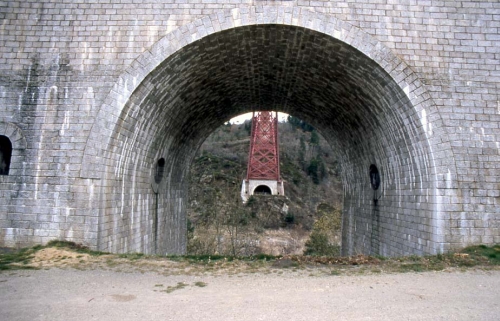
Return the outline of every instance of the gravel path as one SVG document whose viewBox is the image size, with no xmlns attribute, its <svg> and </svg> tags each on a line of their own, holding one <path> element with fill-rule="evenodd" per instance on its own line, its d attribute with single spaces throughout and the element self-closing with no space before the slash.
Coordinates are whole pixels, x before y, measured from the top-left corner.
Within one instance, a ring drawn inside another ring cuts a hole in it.
<svg viewBox="0 0 500 321">
<path fill-rule="evenodd" d="M 249 274 L 230 276 L 191 276 L 187 275 L 163 276 L 156 273 L 128 273 L 99 270 L 83 271 L 53 268 L 49 270 L 2 272 L 0 276 L 0 320 L 162 320 L 500 320 L 500 271 L 439 272 L 348 276 L 311 276 L 286 270 L 281 274 Z"/>
</svg>

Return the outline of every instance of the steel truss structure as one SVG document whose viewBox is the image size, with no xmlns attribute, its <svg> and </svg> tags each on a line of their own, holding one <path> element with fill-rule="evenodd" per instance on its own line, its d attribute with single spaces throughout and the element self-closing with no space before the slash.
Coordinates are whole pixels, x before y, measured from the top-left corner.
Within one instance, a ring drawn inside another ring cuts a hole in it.
<svg viewBox="0 0 500 321">
<path fill-rule="evenodd" d="M 280 181 L 279 151 L 278 144 L 278 121 L 277 112 L 262 111 L 264 112 L 253 112 L 252 123 L 250 149 L 247 173 L 247 181 L 251 179 L 260 180 L 271 180 Z"/>
</svg>

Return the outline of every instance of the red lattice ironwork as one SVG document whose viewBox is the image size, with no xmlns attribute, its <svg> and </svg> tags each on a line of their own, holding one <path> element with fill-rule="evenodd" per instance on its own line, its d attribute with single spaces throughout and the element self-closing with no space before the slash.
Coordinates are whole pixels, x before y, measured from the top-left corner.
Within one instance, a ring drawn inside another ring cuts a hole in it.
<svg viewBox="0 0 500 321">
<path fill-rule="evenodd" d="M 247 179 L 273 180 L 280 181 L 279 157 L 278 140 L 278 127 L 277 112 L 253 112 L 251 136 L 250 150 L 247 173 Z"/>
</svg>

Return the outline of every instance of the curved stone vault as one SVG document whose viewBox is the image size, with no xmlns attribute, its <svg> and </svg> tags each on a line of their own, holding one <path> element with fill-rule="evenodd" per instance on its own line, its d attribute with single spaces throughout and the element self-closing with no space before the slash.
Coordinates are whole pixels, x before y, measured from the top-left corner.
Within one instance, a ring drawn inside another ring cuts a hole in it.
<svg viewBox="0 0 500 321">
<path fill-rule="evenodd" d="M 182 253 L 186 246 L 185 208 L 188 169 L 196 150 L 211 131 L 234 115 L 260 108 L 285 111 L 314 125 L 340 154 L 344 186 L 343 245 L 344 254 L 367 253 L 386 255 L 442 253 L 474 244 L 495 244 L 500 242 L 500 108 L 500 85 L 498 21 L 499 2 L 482 0 L 469 7 L 454 1 L 437 2 L 425 6 L 381 0 L 329 1 L 173 1 L 143 0 L 139 2 L 114 0 L 89 4 L 81 1 L 60 0 L 14 1 L 0 8 L 3 20 L 0 34 L 5 40 L 0 49 L 0 147 L 7 154 L 0 184 L 0 246 L 27 247 L 57 239 L 81 243 L 93 249 L 116 252 Z"/>
<path fill-rule="evenodd" d="M 147 74 L 131 93 L 112 128 L 105 150 L 99 225 L 98 249 L 116 251 L 139 251 L 165 253 L 183 252 L 185 248 L 185 220 L 186 184 L 190 163 L 196 151 L 210 133 L 233 116 L 253 110 L 275 110 L 288 113 L 312 123 L 340 154 L 345 192 L 343 227 L 343 248 L 346 255 L 359 252 L 389 255 L 409 253 L 432 253 L 438 251 L 439 242 L 433 156 L 423 124 L 413 102 L 409 98 L 408 87 L 401 88 L 408 75 L 399 61 L 391 71 L 402 76 L 397 80 L 378 63 L 351 45 L 325 34 L 303 27 L 273 24 L 256 24 L 225 30 L 208 35 L 183 47 L 166 58 Z M 374 190 L 370 187 L 369 168 L 373 163 L 379 168 L 382 183 L 380 189 Z M 166 158 L 164 180 L 159 184 L 153 181 L 155 166 L 159 158 Z M 426 100 L 414 97 L 417 102 Z"/>
</svg>

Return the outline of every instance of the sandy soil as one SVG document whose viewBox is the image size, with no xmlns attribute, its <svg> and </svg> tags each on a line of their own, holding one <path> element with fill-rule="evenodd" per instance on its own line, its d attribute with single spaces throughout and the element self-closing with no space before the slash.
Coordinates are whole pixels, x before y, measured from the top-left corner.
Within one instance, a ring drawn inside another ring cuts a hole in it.
<svg viewBox="0 0 500 321">
<path fill-rule="evenodd" d="M 500 271 L 471 270 L 467 271 L 364 275 L 345 275 L 341 276 L 317 274 L 302 270 L 284 269 L 268 274 L 258 272 L 232 275 L 196 274 L 169 275 L 169 273 L 108 270 L 97 267 L 85 270 L 52 268 L 40 270 L 6 271 L 0 273 L 0 320 L 181 320 L 500 320 Z"/>
</svg>

